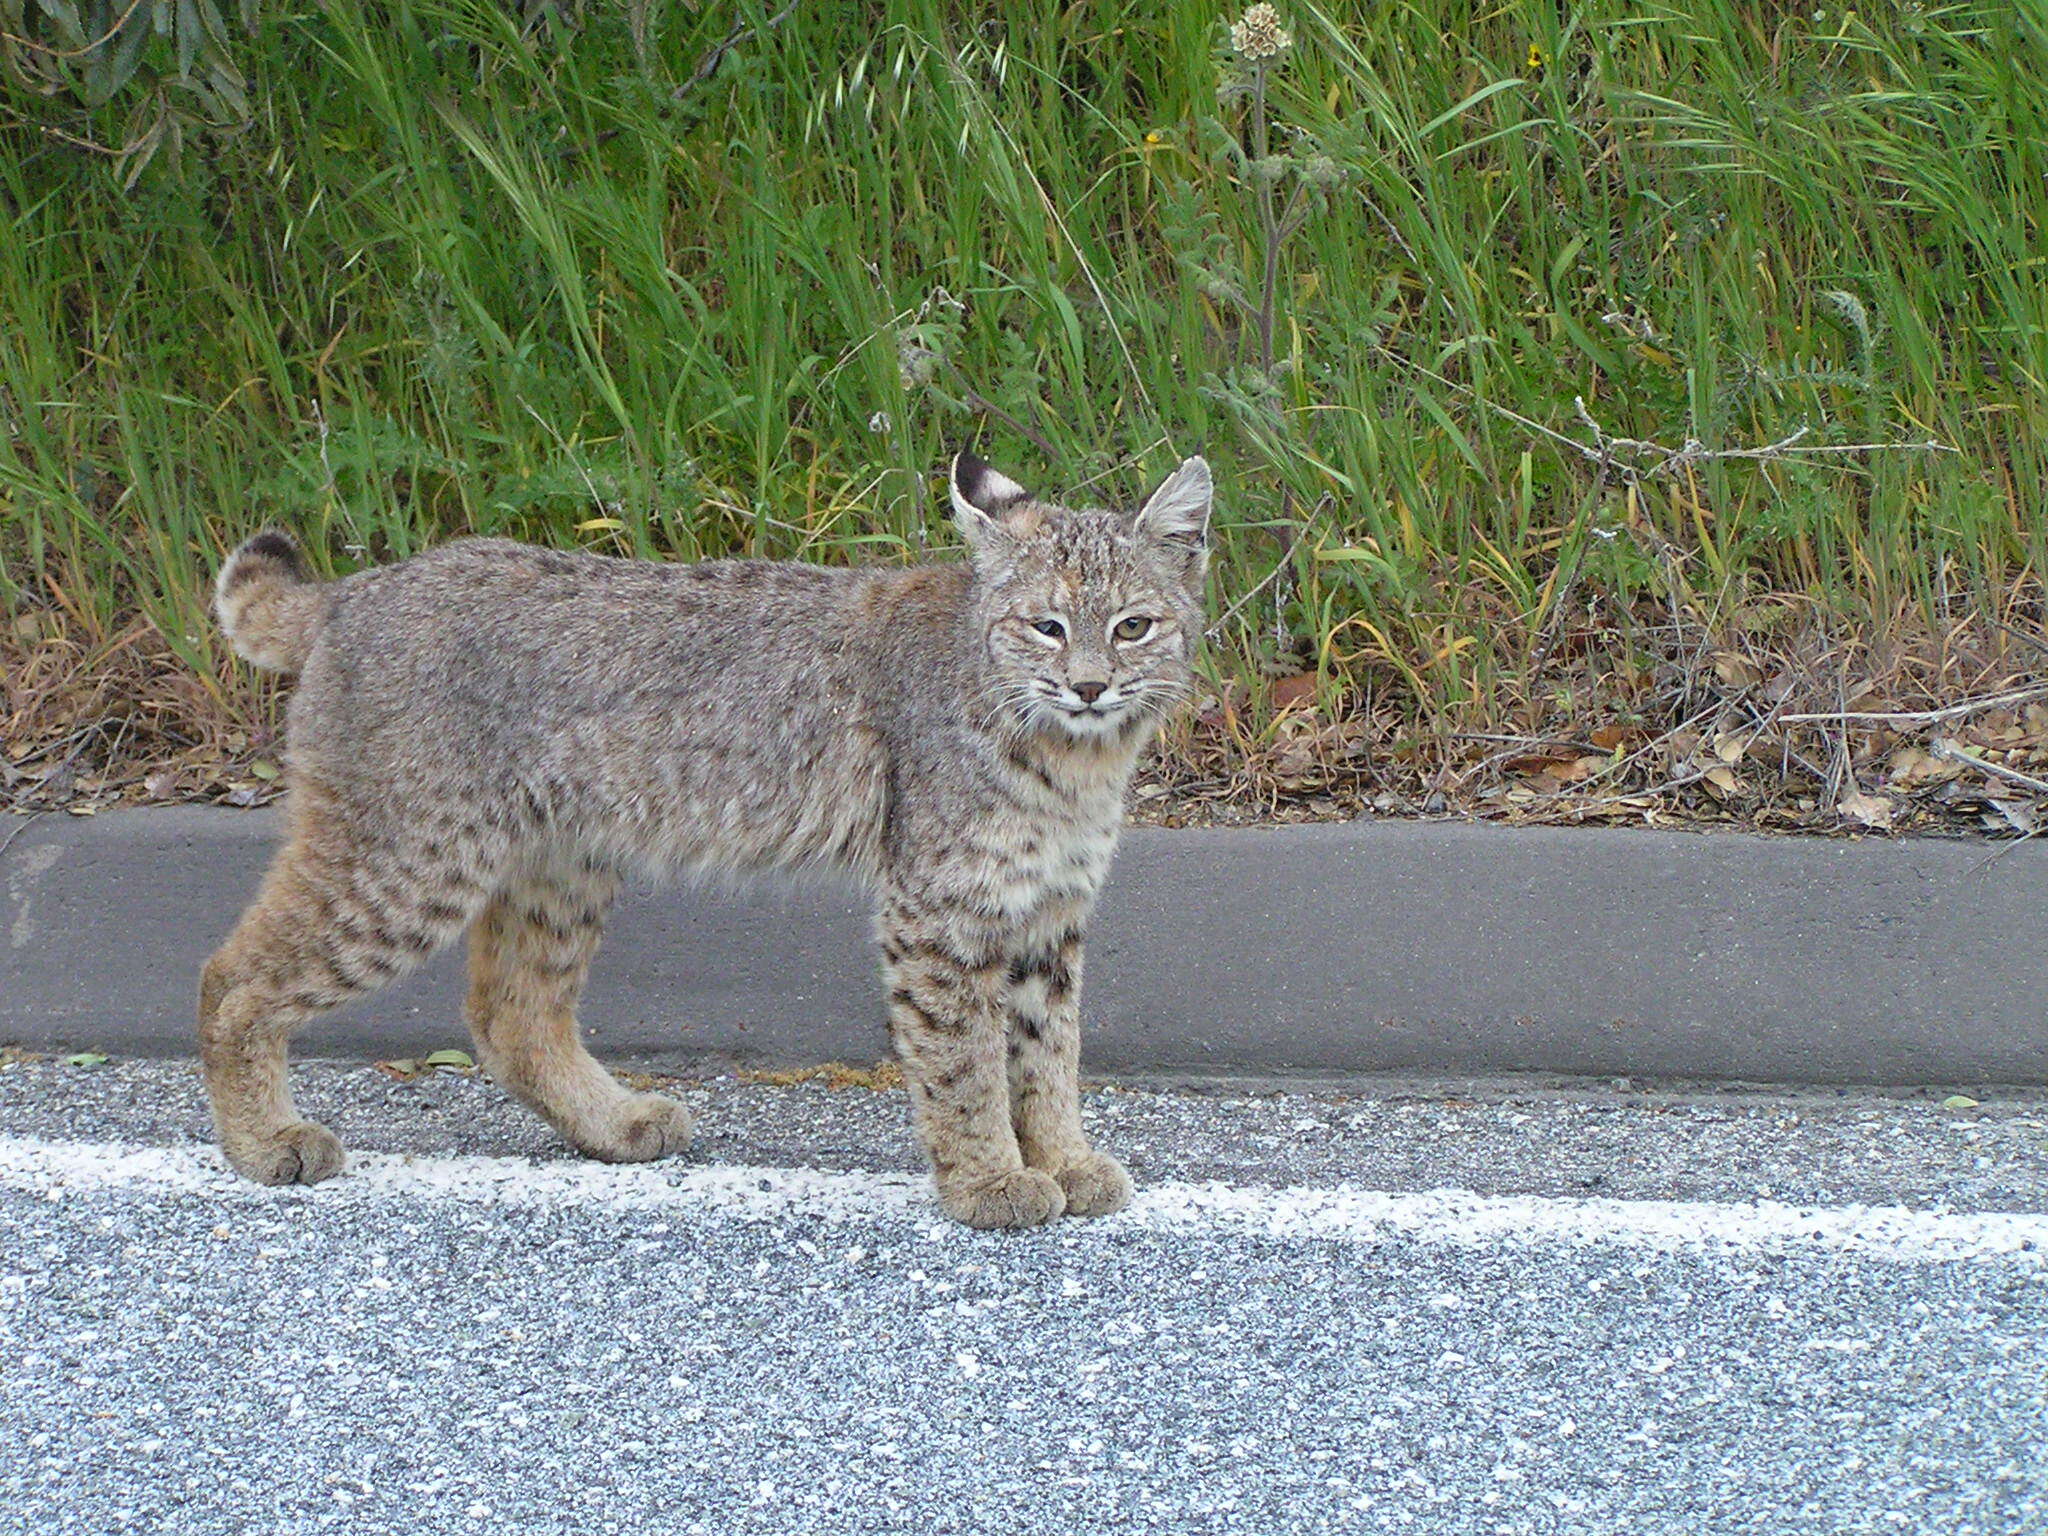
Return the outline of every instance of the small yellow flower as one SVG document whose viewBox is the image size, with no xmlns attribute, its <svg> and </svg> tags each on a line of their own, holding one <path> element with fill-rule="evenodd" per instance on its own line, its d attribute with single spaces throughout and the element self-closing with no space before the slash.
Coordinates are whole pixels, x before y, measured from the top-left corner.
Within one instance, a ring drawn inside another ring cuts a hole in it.
<svg viewBox="0 0 2048 1536">
<path fill-rule="evenodd" d="M 1271 4 L 1259 3 L 1249 7 L 1238 21 L 1231 26 L 1231 40 L 1234 50 L 1247 60 L 1258 61 L 1274 58 L 1292 46 L 1292 36 L 1282 27 L 1278 13 Z"/>
<path fill-rule="evenodd" d="M 1532 78 L 1540 78 L 1548 61 L 1546 55 L 1540 46 L 1533 41 L 1528 45 L 1525 73 Z"/>
</svg>

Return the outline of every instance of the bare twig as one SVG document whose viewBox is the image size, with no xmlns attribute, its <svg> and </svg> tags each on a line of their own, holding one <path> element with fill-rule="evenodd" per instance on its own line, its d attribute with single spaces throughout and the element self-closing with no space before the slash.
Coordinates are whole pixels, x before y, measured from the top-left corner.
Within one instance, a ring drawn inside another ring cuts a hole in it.
<svg viewBox="0 0 2048 1536">
<path fill-rule="evenodd" d="M 1290 568 L 1295 547 L 1299 538 L 1299 528 L 1292 528 L 1290 532 L 1287 548 L 1271 571 L 1227 609 L 1204 633 L 1205 638 L 1212 641 L 1218 639 L 1229 622 L 1263 591 Z"/>
<path fill-rule="evenodd" d="M 1164 423 L 1146 380 L 1144 372 L 1139 369 L 1121 327 L 1114 322 L 1115 312 L 1059 205 L 1046 190 L 1004 118 L 987 101 L 974 81 L 967 75 L 958 56 L 942 55 L 945 65 L 962 91 L 972 95 L 985 114 L 987 126 L 1004 141 L 1026 180 L 1030 182 L 1048 218 L 1071 253 L 1099 308 L 1108 321 L 1132 384 L 1156 426 Z"/>
<path fill-rule="evenodd" d="M 1637 790 L 1610 795 L 1587 802 L 1586 809 L 1594 809 L 1626 801 L 1651 799 L 1705 780 L 1714 768 L 1704 766 Z M 1539 800 L 1560 800 L 1573 798 L 1570 788 L 1539 798 Z"/>
<path fill-rule="evenodd" d="M 1822 796 L 1823 804 L 1839 805 L 1845 780 L 1851 790 L 1858 790 L 1848 744 L 1847 729 L 1838 725 L 1832 733 L 1823 733 L 1831 749 L 1829 768 Z M 1836 691 L 1841 710 L 1846 711 L 1848 656 L 1843 652 L 1837 669 Z"/>
<path fill-rule="evenodd" d="M 1141 462 L 1145 456 L 1159 448 L 1171 446 L 1166 438 L 1161 437 L 1134 453 L 1127 455 L 1106 469 L 1067 488 L 1068 494 L 1075 494 L 1096 484 L 1118 473 L 1126 467 Z"/>
<path fill-rule="evenodd" d="M 1557 740 L 1476 733 L 1451 733 L 1451 739 L 1501 740 L 1510 744 L 1451 775 L 1447 792 L 1459 792 L 1469 782 L 1518 757 L 1548 748 L 1567 747 L 1581 750 L 1581 755 L 1608 756 L 1587 744 Z"/>
<path fill-rule="evenodd" d="M 1777 441 L 1756 447 L 1712 449 L 1691 437 L 1675 448 L 1649 440 L 1628 438 L 1609 433 L 1589 412 L 1582 397 L 1574 397 L 1574 413 L 1593 438 L 1591 446 L 1564 437 L 1587 459 L 1626 483 L 1639 483 L 1705 462 L 1736 460 L 1769 462 L 1810 455 L 1846 455 L 1885 451 L 1957 452 L 1954 448 L 1930 438 L 1920 442 L 1837 445 L 1806 445 L 1803 441 L 1812 430 L 1805 425 Z"/>
<path fill-rule="evenodd" d="M 2048 654 L 2048 640 L 2036 635 L 2032 635 L 1993 618 L 1990 623 L 2001 632 L 2044 654 Z"/>
<path fill-rule="evenodd" d="M 725 56 L 749 31 L 747 20 L 743 17 L 734 22 L 726 36 L 703 55 L 691 77 L 672 92 L 672 100 L 679 100 L 714 74 Z M 788 0 L 781 11 L 767 18 L 756 35 L 764 35 L 784 23 L 796 10 L 798 0 Z"/>
<path fill-rule="evenodd" d="M 1780 714 L 1775 717 L 1777 723 L 1788 724 L 1825 722 L 1850 724 L 1929 725 L 1963 717 L 1986 710 L 2026 703 L 2034 699 L 2048 696 L 2048 683 L 1999 694 L 1986 696 L 1931 711 L 1905 712 L 1862 712 L 1846 711 Z"/>
<path fill-rule="evenodd" d="M 1959 450 L 1930 438 L 1924 441 L 1843 445 L 1807 445 L 1802 442 L 1812 429 L 1804 426 L 1776 442 L 1749 448 L 1712 449 L 1692 438 L 1675 448 L 1652 441 L 1612 435 L 1591 416 L 1581 396 L 1574 399 L 1575 414 L 1594 438 L 1590 444 L 1520 414 L 1478 393 L 1474 390 L 1379 343 L 1373 348 L 1376 354 L 1442 384 L 1491 411 L 1579 455 L 1602 472 L 1626 484 L 1637 484 L 1706 462 L 1729 460 L 1773 462 L 1812 456 L 1842 456 L 1878 452 L 1924 452 L 1953 453 Z"/>
<path fill-rule="evenodd" d="M 34 123 L 17 113 L 9 111 L 4 120 L 4 126 L 31 128 L 45 136 L 90 151 L 111 156 L 118 156 L 124 153 L 122 149 L 97 143 L 48 125 Z"/>
<path fill-rule="evenodd" d="M 65 748 L 69 748 L 114 725 L 122 724 L 123 716 L 109 715 L 83 725 L 59 738 L 39 745 L 15 760 L 15 766 L 33 762 Z M 77 754 L 74 749 L 65 759 L 68 764 Z"/>
<path fill-rule="evenodd" d="M 1273 364 L 1273 338 L 1280 239 L 1274 211 L 1272 183 L 1262 176 L 1258 178 L 1257 201 L 1264 250 L 1260 305 L 1257 316 L 1260 344 L 1260 365 L 1263 373 L 1270 376 Z M 1269 154 L 1269 134 L 1266 104 L 1267 64 L 1262 58 L 1254 66 L 1254 100 L 1252 116 L 1254 167 L 1262 166 Z"/>
<path fill-rule="evenodd" d="M 77 48 L 69 49 L 58 49 L 29 38 L 10 33 L 0 33 L 6 40 L 58 59 L 66 60 L 82 57 L 101 47 L 115 37 L 128 23 L 144 0 L 132 0 L 126 10 L 108 26 L 100 36 Z"/>
<path fill-rule="evenodd" d="M 1060 456 L 1051 442 L 1034 428 L 991 402 L 962 382 L 963 398 L 970 408 L 999 419 L 1028 439 L 1044 453 L 1048 459 L 1056 463 Z"/>
<path fill-rule="evenodd" d="M 2042 835 L 2042 828 L 2037 826 L 2008 841 L 1998 851 L 1971 868 L 1967 873 L 1972 876 L 1977 875 L 2005 858 L 2016 848 Z"/>
<path fill-rule="evenodd" d="M 1592 742 L 1566 737 L 1538 737 L 1506 733 L 1454 731 L 1446 734 L 1446 739 L 1504 743 L 1519 749 L 1536 750 L 1571 749 L 1584 754 L 1609 755 Z"/>
<path fill-rule="evenodd" d="M 0 841 L 0 858 L 4 856 L 14 841 L 20 837 L 33 823 L 46 813 L 39 810 L 27 814 L 22 821 L 7 837 L 4 841 Z"/>
<path fill-rule="evenodd" d="M 1993 763 L 1969 751 L 1958 743 L 1948 738 L 1940 738 L 1931 743 L 1930 752 L 1934 756 L 1958 763 L 2043 794 L 2048 794 L 2048 782 L 2002 765 Z"/>
<path fill-rule="evenodd" d="M 1291 518 L 1284 521 L 1288 531 L 1287 543 L 1277 563 L 1255 586 L 1247 591 L 1222 614 L 1204 633 L 1204 638 L 1211 641 L 1218 639 L 1229 622 L 1261 593 L 1289 570 L 1307 518 L 1297 521 Z M 1310 517 L 1321 511 L 1329 500 L 1327 493 L 1310 512 Z"/>
<path fill-rule="evenodd" d="M 621 502 L 607 502 L 573 448 L 565 441 L 557 429 L 522 397 L 515 397 L 526 412 L 549 433 L 582 479 L 594 506 L 608 516 L 615 517 L 624 508 Z M 326 434 L 324 420 L 322 426 L 322 450 L 324 463 Z"/>
<path fill-rule="evenodd" d="M 1537 796 L 1531 804 L 1538 805 L 1576 798 L 1589 792 L 1593 786 L 1610 780 L 1667 745 L 1679 734 L 1701 725 L 1721 707 L 1716 702 L 1684 719 L 1680 723 L 1621 757 L 1603 765 L 1578 784 Z M 1716 763 L 1673 778 L 1650 788 L 1625 792 L 1587 803 L 1591 805 L 1611 804 L 1618 800 L 1658 795 L 1699 781 L 1720 764 Z"/>
</svg>

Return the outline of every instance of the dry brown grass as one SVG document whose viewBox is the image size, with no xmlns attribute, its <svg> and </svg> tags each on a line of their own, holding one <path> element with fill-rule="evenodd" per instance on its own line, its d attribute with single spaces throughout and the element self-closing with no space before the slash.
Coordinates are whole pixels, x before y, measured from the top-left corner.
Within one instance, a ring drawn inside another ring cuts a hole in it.
<svg viewBox="0 0 2048 1536">
<path fill-rule="evenodd" d="M 275 726 L 279 688 L 246 672 L 202 677 L 180 659 L 148 618 L 137 616 L 109 633 L 76 610 L 55 606 L 24 612 L 0 638 L 0 803 L 15 811 L 65 810 L 84 815 L 112 805 L 201 801 L 245 805 L 259 803 L 278 792 Z"/>
<path fill-rule="evenodd" d="M 1390 677 L 1382 693 L 1326 689 L 1309 673 L 1279 680 L 1259 698 L 1228 687 L 1172 732 L 1157 769 L 1139 786 L 1139 816 L 1166 824 L 1445 814 L 1516 822 L 1717 823 L 1780 831 L 1958 831 L 2030 835 L 2048 814 L 2048 646 L 2038 638 L 2038 592 L 2026 592 L 2008 606 L 2014 623 L 1973 612 L 1939 628 L 1903 604 L 1880 631 L 1850 631 L 1820 603 L 1781 593 L 1716 616 L 1685 607 L 1619 613 L 1612 604 L 1578 607 L 1534 669 L 1501 688 L 1491 706 L 1444 721 L 1420 721 Z"/>
<path fill-rule="evenodd" d="M 2031 833 L 2048 817 L 2048 672 L 2048 644 L 2039 639 L 2038 591 L 2015 592 L 1999 617 L 1972 610 L 1939 627 L 1908 603 L 1880 627 L 1850 630 L 1821 603 L 1778 593 L 1716 614 L 1694 604 L 1622 610 L 1600 597 L 1575 605 L 1526 672 L 1497 684 L 1491 701 L 1442 719 L 1423 719 L 1393 667 L 1366 668 L 1368 687 L 1342 687 L 1305 672 L 1222 686 L 1170 730 L 1158 761 L 1138 785 L 1138 818 L 1167 825 L 1339 819 L 1365 815 L 1456 815 L 1525 823 L 1724 823 L 1758 830 Z M 9 811 L 91 813 L 120 804 L 261 804 L 280 793 L 277 729 L 284 686 L 237 667 L 210 676 L 192 672 L 144 617 L 106 632 L 77 610 L 55 604 L 21 615 L 0 641 L 0 801 Z M 1931 719 L 1787 719 L 1793 716 L 1939 715 Z"/>
</svg>

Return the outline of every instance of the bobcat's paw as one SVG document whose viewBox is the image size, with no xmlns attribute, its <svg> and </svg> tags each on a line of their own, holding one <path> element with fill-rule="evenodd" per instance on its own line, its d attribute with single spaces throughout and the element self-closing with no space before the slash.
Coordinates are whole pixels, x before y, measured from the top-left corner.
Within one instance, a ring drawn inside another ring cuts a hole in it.
<svg viewBox="0 0 2048 1536">
<path fill-rule="evenodd" d="M 1105 1153 L 1091 1152 L 1074 1164 L 1051 1172 L 1065 1196 L 1065 1212 L 1068 1216 L 1087 1217 L 1107 1215 L 1123 1208 L 1132 1199 L 1133 1187 L 1129 1174 L 1119 1161 Z"/>
<path fill-rule="evenodd" d="M 262 1185 L 314 1184 L 336 1175 L 345 1167 L 346 1158 L 341 1142 L 333 1133 L 315 1122 L 289 1122 L 274 1132 L 248 1137 L 235 1137 L 223 1147 L 230 1164 L 243 1176 Z"/>
<path fill-rule="evenodd" d="M 1066 1199 L 1059 1184 L 1047 1174 L 1036 1169 L 1018 1168 L 995 1174 L 941 1183 L 938 1190 L 940 1204 L 949 1215 L 969 1226 L 980 1229 L 1013 1229 L 1040 1225 L 1058 1218 L 1066 1208 Z"/>
<path fill-rule="evenodd" d="M 693 1121 L 687 1107 L 675 1100 L 659 1094 L 642 1093 L 630 1095 L 598 1133 L 577 1140 L 578 1149 L 599 1160 L 624 1163 L 651 1161 L 681 1153 L 689 1148 Z"/>
</svg>

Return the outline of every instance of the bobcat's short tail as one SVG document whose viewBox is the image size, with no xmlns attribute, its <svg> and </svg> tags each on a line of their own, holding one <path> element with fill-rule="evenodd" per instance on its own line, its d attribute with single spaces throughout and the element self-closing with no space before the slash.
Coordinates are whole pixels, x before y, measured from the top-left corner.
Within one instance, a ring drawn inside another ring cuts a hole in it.
<svg viewBox="0 0 2048 1536">
<path fill-rule="evenodd" d="M 257 667 L 290 673 L 302 667 L 327 616 L 330 599 L 328 585 L 310 581 L 296 541 L 278 529 L 266 529 L 247 540 L 231 554 L 216 578 L 215 610 L 234 652 Z"/>
</svg>

